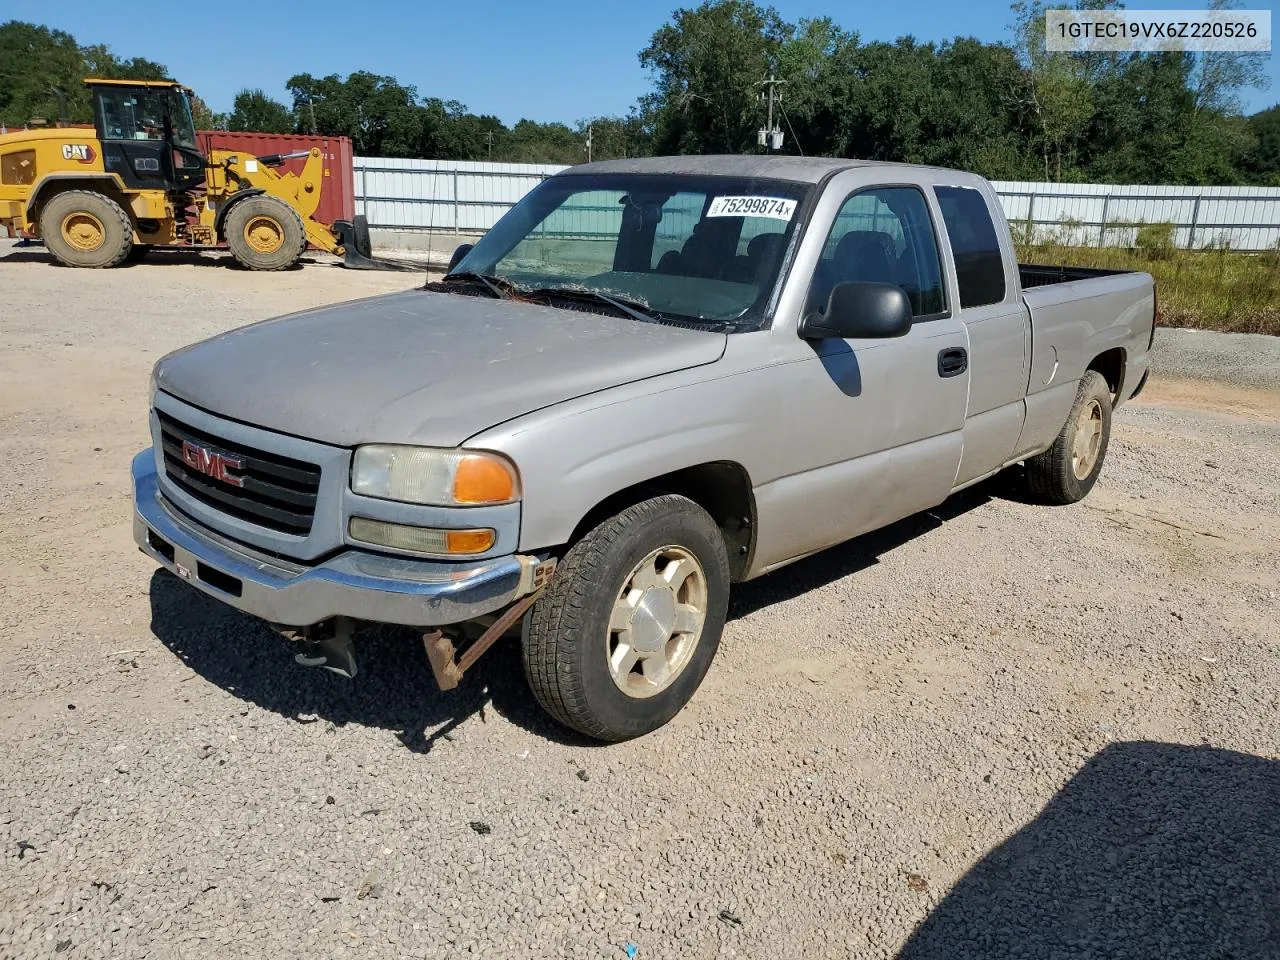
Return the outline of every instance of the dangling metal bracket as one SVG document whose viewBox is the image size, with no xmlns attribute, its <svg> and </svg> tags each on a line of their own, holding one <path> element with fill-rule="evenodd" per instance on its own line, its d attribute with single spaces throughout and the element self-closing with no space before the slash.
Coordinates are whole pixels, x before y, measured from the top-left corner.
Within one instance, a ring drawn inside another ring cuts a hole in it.
<svg viewBox="0 0 1280 960">
<path fill-rule="evenodd" d="M 439 630 L 424 634 L 423 641 L 427 657 L 438 685 L 442 691 L 456 688 L 467 670 L 504 634 L 518 621 L 540 596 L 541 589 L 517 601 L 509 608 L 455 659 L 456 652 L 452 640 Z"/>
</svg>

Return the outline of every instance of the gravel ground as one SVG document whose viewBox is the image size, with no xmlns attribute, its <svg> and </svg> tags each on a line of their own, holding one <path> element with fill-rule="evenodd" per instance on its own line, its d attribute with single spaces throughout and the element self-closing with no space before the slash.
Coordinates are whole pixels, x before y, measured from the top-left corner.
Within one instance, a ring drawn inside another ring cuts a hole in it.
<svg viewBox="0 0 1280 960">
<path fill-rule="evenodd" d="M 664 730 L 636 742 L 601 748 L 547 722 L 525 693 L 516 646 L 500 644 L 452 694 L 436 692 L 416 637 L 390 628 L 366 639 L 357 683 L 297 667 L 272 632 L 157 571 L 131 546 L 128 460 L 144 443 L 147 369 L 162 352 L 229 327 L 295 308 L 400 288 L 413 277 L 345 272 L 324 261 L 279 276 L 244 273 L 215 258 L 168 257 L 109 272 L 67 271 L 0 244 L 0 641 L 0 957 L 328 957 L 644 958 L 1280 957 L 1280 480 L 1280 393 L 1243 385 L 1159 379 L 1119 414 L 1103 479 L 1085 504 L 1055 509 L 1027 504 L 1000 478 L 927 513 L 738 589 L 717 663 L 694 703 Z"/>
<path fill-rule="evenodd" d="M 1225 334 L 1213 331 L 1186 329 L 1162 329 L 1157 331 L 1154 357 L 1161 372 L 1168 377 L 1211 380 L 1270 390 L 1280 390 L 1280 338 L 1258 334 Z"/>
</svg>

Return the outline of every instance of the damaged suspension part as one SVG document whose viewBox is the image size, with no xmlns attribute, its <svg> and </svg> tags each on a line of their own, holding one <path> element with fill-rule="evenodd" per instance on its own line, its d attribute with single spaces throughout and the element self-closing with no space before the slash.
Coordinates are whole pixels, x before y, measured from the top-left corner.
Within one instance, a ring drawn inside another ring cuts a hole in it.
<svg viewBox="0 0 1280 960">
<path fill-rule="evenodd" d="M 350 679 L 356 677 L 357 667 L 354 655 L 354 622 L 347 617 L 335 617 L 317 624 L 299 627 L 276 624 L 270 624 L 276 632 L 301 646 L 302 650 L 295 654 L 295 661 L 301 665 L 326 669 Z"/>
</svg>

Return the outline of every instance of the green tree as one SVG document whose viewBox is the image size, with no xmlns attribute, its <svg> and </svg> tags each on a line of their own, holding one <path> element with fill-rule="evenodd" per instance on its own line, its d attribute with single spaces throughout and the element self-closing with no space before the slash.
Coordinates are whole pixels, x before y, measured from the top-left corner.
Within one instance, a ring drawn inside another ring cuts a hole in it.
<svg viewBox="0 0 1280 960">
<path fill-rule="evenodd" d="M 293 99 L 293 111 L 299 131 L 351 137 L 355 153 L 369 156 L 410 157 L 418 155 L 425 119 L 414 87 L 401 84 L 392 77 L 357 71 L 344 78 L 334 74 L 319 78 L 300 73 L 289 80 L 287 86 Z"/>
<path fill-rule="evenodd" d="M 438 98 L 429 98 L 423 102 L 423 126 L 418 151 L 419 156 L 428 158 L 474 160 L 493 159 L 495 149 L 500 149 L 501 139 L 507 132 L 506 127 L 495 116 L 478 116 L 469 112 L 463 104 L 455 100 L 442 100 Z"/>
<path fill-rule="evenodd" d="M 85 56 L 74 38 L 68 33 L 21 21 L 8 21 L 0 25 L 0 123 L 9 126 L 20 126 L 37 117 L 52 123 L 58 119 L 59 105 L 55 88 L 65 92 L 71 122 L 86 122 L 92 117 L 88 96 L 82 85 L 86 72 Z"/>
<path fill-rule="evenodd" d="M 574 164 L 585 161 L 585 138 L 563 123 L 543 123 L 521 118 L 501 140 L 495 140 L 494 159 L 515 162 Z"/>
<path fill-rule="evenodd" d="M 38 116 L 51 124 L 59 120 L 58 90 L 65 96 L 68 118 L 73 123 L 91 122 L 92 112 L 88 92 L 82 83 L 87 76 L 116 79 L 169 79 L 165 65 L 140 57 L 120 59 L 105 45 L 80 46 L 71 34 L 35 24 L 12 20 L 0 24 L 0 122 L 7 126 L 19 126 Z"/>
<path fill-rule="evenodd" d="M 845 83 L 859 44 L 858 34 L 844 31 L 830 17 L 800 21 L 778 50 L 777 77 L 785 81 L 781 91 L 780 119 L 775 119 L 789 136 L 785 152 L 838 153 L 845 145 L 835 123 L 840 113 L 842 101 L 850 89 Z"/>
<path fill-rule="evenodd" d="M 1164 53 L 1129 57 L 1114 70 L 1100 76 L 1094 87 L 1095 111 L 1088 130 L 1082 158 L 1088 177 L 1101 182 L 1132 183 L 1176 183 L 1179 156 L 1189 115 L 1194 108 L 1194 100 L 1187 87 L 1191 59 L 1186 54 Z"/>
<path fill-rule="evenodd" d="M 602 116 L 578 122 L 576 133 L 579 141 L 585 144 L 589 127 L 592 143 L 591 158 L 595 160 L 615 159 L 648 155 L 651 151 L 650 132 L 640 112 L 634 110 L 626 116 Z"/>
<path fill-rule="evenodd" d="M 793 31 L 773 8 L 760 6 L 748 0 L 708 0 L 695 9 L 678 9 L 670 22 L 654 33 L 648 46 L 639 54 L 641 64 L 652 72 L 656 91 L 641 107 L 653 113 L 656 152 L 666 153 L 731 153 L 751 150 L 756 141 L 756 131 L 763 123 L 758 84 L 778 68 L 780 50 Z"/>
<path fill-rule="evenodd" d="M 1036 139 L 1044 180 L 1063 180 L 1065 173 L 1073 176 L 1076 159 L 1076 148 L 1094 112 L 1093 98 L 1085 60 L 1073 54 L 1045 50 L 1045 0 L 1017 0 L 1013 5 L 1015 47 L 1025 72 L 1021 89 L 1022 100 L 1034 120 Z"/>
<path fill-rule="evenodd" d="M 960 38 L 940 46 L 932 78 L 925 141 L 924 162 L 979 172 L 991 179 L 1019 180 L 1034 177 L 1036 169 L 1029 147 L 1028 131 L 1031 119 L 1023 104 L 1009 93 L 1024 79 L 1014 51 L 1006 45 L 982 43 L 972 38 Z"/>
<path fill-rule="evenodd" d="M 270 98 L 262 89 L 245 89 L 236 94 L 233 103 L 233 109 L 227 119 L 228 130 L 268 133 L 292 133 L 295 125 L 293 115 L 287 106 Z"/>
<path fill-rule="evenodd" d="M 924 120 L 927 114 L 936 54 L 931 45 L 918 43 L 914 38 L 904 37 L 891 44 L 877 43 L 844 46 L 839 55 L 829 115 L 819 120 L 833 131 L 832 153 L 853 158 L 920 162 L 928 148 L 924 142 L 927 132 Z"/>
<path fill-rule="evenodd" d="M 99 44 L 82 48 L 87 76 L 111 79 L 154 80 L 174 79 L 169 74 L 167 67 L 157 62 L 139 57 L 123 60 L 116 57 L 107 46 Z"/>
<path fill-rule="evenodd" d="M 925 44 L 909 36 L 870 44 L 829 17 L 787 22 L 774 10 L 750 0 L 706 0 L 700 6 L 676 10 L 638 54 L 652 76 L 653 86 L 625 116 L 597 117 L 570 124 L 524 119 L 509 129 L 494 116 L 474 114 L 458 100 L 428 96 L 392 77 L 366 72 L 318 77 L 302 72 L 288 82 L 292 106 L 275 102 L 259 90 L 241 90 L 231 115 L 215 114 L 196 96 L 192 107 L 198 127 L 311 132 L 350 136 L 357 153 L 377 156 L 571 163 L 583 161 L 589 128 L 595 159 L 656 153 L 757 152 L 756 133 L 766 117 L 759 84 L 772 74 L 784 82 L 775 119 L 787 135 L 784 151 L 962 167 L 1002 179 L 1086 179 L 1124 183 L 1199 183 L 1280 182 L 1280 114 L 1273 108 L 1246 120 L 1240 113 L 1240 92 L 1266 85 L 1259 56 L 1227 53 L 1047 53 L 1043 44 L 1045 0 L 1020 0 L 1014 6 L 1014 42 L 1008 46 L 965 38 Z M 65 93 L 70 119 L 83 122 L 91 117 L 84 76 L 150 79 L 168 77 L 165 66 L 142 57 L 123 59 L 101 44 L 82 46 L 70 34 L 34 24 L 10 21 L 0 24 L 0 122 L 14 127 L 38 115 L 51 122 L 59 115 L 56 89 Z M 1074 0 L 1076 8 L 1109 9 L 1119 0 Z M 1210 0 L 1210 7 L 1227 8 L 1240 0 Z"/>
<path fill-rule="evenodd" d="M 1254 182 L 1276 186 L 1280 186 L 1280 103 L 1249 118 L 1248 123 L 1255 142 L 1245 161 L 1245 166 Z"/>
<path fill-rule="evenodd" d="M 1240 91 L 1248 88 L 1267 89 L 1270 81 L 1266 74 L 1267 54 L 1224 51 L 1191 54 L 1192 65 L 1188 78 L 1188 86 L 1194 96 L 1196 109 L 1226 115 L 1238 115 L 1240 110 Z M 1207 7 L 1211 10 L 1243 9 L 1243 3 L 1238 0 L 1209 0 Z"/>
</svg>

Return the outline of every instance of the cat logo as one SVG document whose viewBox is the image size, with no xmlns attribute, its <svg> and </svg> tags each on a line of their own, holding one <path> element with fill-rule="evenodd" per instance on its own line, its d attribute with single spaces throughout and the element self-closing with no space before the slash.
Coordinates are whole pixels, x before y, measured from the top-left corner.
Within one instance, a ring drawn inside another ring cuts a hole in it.
<svg viewBox="0 0 1280 960">
<path fill-rule="evenodd" d="M 64 144 L 62 147 L 62 155 L 64 159 L 69 161 L 74 160 L 84 164 L 92 163 L 96 157 L 96 154 L 92 147 L 86 144 Z"/>
</svg>

